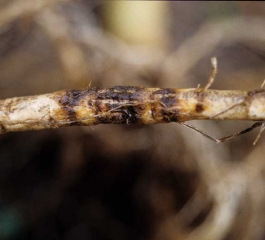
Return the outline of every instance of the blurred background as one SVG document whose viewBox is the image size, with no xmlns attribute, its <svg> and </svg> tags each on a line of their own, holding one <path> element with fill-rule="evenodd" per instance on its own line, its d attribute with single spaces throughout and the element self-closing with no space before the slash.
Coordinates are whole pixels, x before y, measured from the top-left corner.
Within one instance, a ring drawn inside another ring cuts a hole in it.
<svg viewBox="0 0 265 240">
<path fill-rule="evenodd" d="M 9 133 L 0 137 L 0 239 L 9 240 L 43 239 L 88 240 L 164 240 L 187 239 L 217 240 L 244 239 L 258 240 L 265 239 L 265 185 L 264 135 L 256 146 L 252 145 L 258 130 L 218 145 L 199 134 L 191 131 L 176 123 L 147 126 L 132 126 L 101 125 L 90 127 L 72 127 L 61 129 L 30 132 Z M 130 85 L 154 87 L 191 88 L 205 85 L 211 70 L 210 58 L 216 56 L 218 61 L 218 74 L 211 88 L 222 89 L 252 90 L 260 88 L 265 76 L 265 2 L 171 1 L 99 1 L 77 0 L 0 0 L 0 98 L 47 93 L 63 89 L 94 87 L 110 87 L 116 85 Z M 192 124 L 216 138 L 238 132 L 254 123 L 248 122 L 194 121 Z"/>
</svg>

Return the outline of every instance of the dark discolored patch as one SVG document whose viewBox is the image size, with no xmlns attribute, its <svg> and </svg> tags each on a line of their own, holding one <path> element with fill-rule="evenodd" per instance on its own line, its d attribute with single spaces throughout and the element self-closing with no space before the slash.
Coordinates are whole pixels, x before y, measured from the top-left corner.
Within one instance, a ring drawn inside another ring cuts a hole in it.
<svg viewBox="0 0 265 240">
<path fill-rule="evenodd" d="M 130 95 L 130 101 L 137 101 L 141 102 L 143 100 L 144 94 L 142 94 L 146 91 L 144 91 L 145 89 L 143 88 L 138 89 L 136 92 L 135 92 Z"/>
<path fill-rule="evenodd" d="M 65 91 L 65 95 L 63 95 L 59 101 L 60 104 L 65 107 L 65 106 L 69 107 L 73 107 L 78 105 L 81 99 L 86 96 L 87 90 L 77 90 L 73 89 L 75 90 L 67 90 Z"/>
<path fill-rule="evenodd" d="M 123 110 L 126 115 L 126 123 L 129 124 L 134 124 L 138 123 L 139 118 L 138 113 L 136 107 L 132 106 L 128 106 L 127 108 Z"/>
<path fill-rule="evenodd" d="M 173 89 L 168 88 L 164 89 L 160 89 L 154 92 L 152 97 L 153 99 L 153 96 L 158 95 L 162 95 L 160 99 L 161 103 L 165 106 L 169 108 L 173 107 L 175 106 L 177 102 L 176 97 L 176 91 Z"/>
<path fill-rule="evenodd" d="M 89 107 L 93 107 L 94 105 L 93 101 L 92 100 L 88 100 L 87 104 L 88 104 Z"/>
<path fill-rule="evenodd" d="M 174 89 L 168 88 L 164 88 L 166 89 L 160 89 L 154 92 L 154 94 L 159 94 L 163 95 L 172 94 L 176 94 L 176 91 Z"/>
<path fill-rule="evenodd" d="M 99 91 L 95 94 L 98 99 L 102 99 L 106 100 L 108 99 L 116 101 L 129 101 L 138 100 L 141 95 L 141 92 L 146 88 L 142 87 L 138 87 L 122 86 L 116 86 L 111 88 L 103 90 L 104 91 Z"/>
<path fill-rule="evenodd" d="M 204 107 L 202 103 L 197 103 L 195 109 L 196 112 L 200 113 L 204 111 Z"/>
<path fill-rule="evenodd" d="M 196 89 L 195 91 L 197 102 L 198 102 L 195 107 L 195 111 L 198 113 L 200 113 L 204 111 L 205 110 L 204 108 L 203 101 L 204 103 L 205 93 L 204 89 Z"/>
<path fill-rule="evenodd" d="M 117 102 L 116 103 L 106 104 L 102 105 L 102 104 L 95 105 L 96 108 L 98 113 L 96 119 L 97 117 L 97 123 L 102 123 L 129 124 L 140 124 L 141 122 L 141 117 L 142 113 L 145 109 L 145 105 L 144 104 L 132 105 L 122 105 L 121 103 Z M 101 101 L 96 101 L 97 104 Z"/>
<path fill-rule="evenodd" d="M 94 104 L 90 105 L 93 106 L 94 106 L 94 113 L 96 116 L 100 114 L 102 110 L 101 111 L 101 106 L 99 101 L 95 101 Z"/>
<path fill-rule="evenodd" d="M 104 114 L 99 114 L 97 117 L 98 122 L 100 123 L 104 123 L 127 124 L 135 124 L 140 123 L 140 115 L 142 114 L 139 112 L 145 109 L 140 106 L 123 106 L 117 109 L 116 109 L 115 105 L 112 105 L 112 107 L 110 107 L 114 110 L 110 113 L 106 115 Z"/>
<path fill-rule="evenodd" d="M 76 119 L 76 113 L 74 109 L 75 106 L 79 105 L 79 103 L 83 97 L 85 97 L 87 90 L 77 90 L 73 89 L 75 90 L 69 90 L 65 91 L 65 94 L 60 98 L 59 103 L 62 107 L 62 108 L 65 112 L 67 121 L 69 121 L 69 125 L 78 125 L 78 123 Z"/>
<path fill-rule="evenodd" d="M 179 122 L 178 111 L 177 109 L 171 109 L 169 110 L 165 108 L 162 108 L 161 111 L 161 115 L 163 119 L 164 122 Z"/>
<path fill-rule="evenodd" d="M 122 124 L 126 123 L 126 120 L 124 116 L 122 115 L 116 114 L 112 114 L 114 115 L 109 116 L 102 114 L 103 115 L 98 115 L 97 118 L 97 123 L 100 124 Z"/>
</svg>

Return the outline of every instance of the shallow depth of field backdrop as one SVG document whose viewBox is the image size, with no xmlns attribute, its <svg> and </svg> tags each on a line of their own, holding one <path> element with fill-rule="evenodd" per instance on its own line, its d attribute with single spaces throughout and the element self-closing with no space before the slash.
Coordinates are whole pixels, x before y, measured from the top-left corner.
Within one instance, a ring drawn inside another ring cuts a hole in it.
<svg viewBox="0 0 265 240">
<path fill-rule="evenodd" d="M 256 146 L 251 145 L 257 134 L 257 130 L 222 144 L 215 144 L 201 135 L 193 132 L 176 123 L 143 126 L 131 125 L 100 125 L 91 127 L 71 127 L 55 130 L 13 133 L 0 136 L 0 239 L 11 240 L 62 240 L 174 240 L 178 239 L 225 240 L 247 239 L 256 240 L 265 239 L 265 135 Z M 211 88 L 247 90 L 259 89 L 265 77 L 265 4 L 261 2 L 168 2 L 61 0 L 1 0 L 0 5 L 0 98 L 46 93 L 68 88 L 107 87 L 118 85 L 132 85 L 151 87 L 193 88 L 206 83 L 211 71 L 210 57 L 216 56 L 218 61 L 218 74 Z M 197 121 L 192 124 L 216 138 L 242 130 L 254 123 L 248 122 Z"/>
</svg>

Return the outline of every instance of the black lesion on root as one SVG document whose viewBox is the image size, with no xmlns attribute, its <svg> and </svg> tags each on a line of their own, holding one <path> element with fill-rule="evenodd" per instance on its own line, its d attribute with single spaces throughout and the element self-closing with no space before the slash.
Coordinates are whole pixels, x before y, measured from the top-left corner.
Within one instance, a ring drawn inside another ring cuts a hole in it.
<svg viewBox="0 0 265 240">
<path fill-rule="evenodd" d="M 162 122 L 178 122 L 179 120 L 179 116 L 177 108 L 176 110 L 177 103 L 177 99 L 176 94 L 177 96 L 177 91 L 173 89 L 167 88 L 165 89 L 160 89 L 154 92 L 153 93 L 151 97 L 154 100 L 159 101 L 159 108 L 156 106 L 153 107 L 152 110 L 153 117 L 157 119 L 160 123 L 161 120 L 158 119 L 163 119 L 162 120 Z"/>
<path fill-rule="evenodd" d="M 97 124 L 122 124 L 126 123 L 126 119 L 124 115 L 120 114 L 115 114 L 109 115 L 101 114 L 97 116 Z"/>
<path fill-rule="evenodd" d="M 196 98 L 198 102 L 195 107 L 195 112 L 200 113 L 204 111 L 205 110 L 204 108 L 203 101 L 204 103 L 205 93 L 204 89 L 196 89 L 194 93 L 196 94 Z"/>
<path fill-rule="evenodd" d="M 161 104 L 162 104 L 168 108 L 174 107 L 176 104 L 176 91 L 174 89 L 166 88 L 167 89 L 162 89 L 158 90 L 153 93 L 153 96 L 157 95 L 161 95 L 160 100 Z"/>
<path fill-rule="evenodd" d="M 163 122 L 179 122 L 179 118 L 178 111 L 177 109 L 170 109 L 162 108 L 161 111 L 161 115 L 163 119 Z"/>
<path fill-rule="evenodd" d="M 135 101 L 140 99 L 142 95 L 142 93 L 145 89 L 144 87 L 140 87 L 122 86 L 114 86 L 114 87 L 107 89 L 102 89 L 102 91 L 97 91 L 96 96 L 97 99 L 102 99 L 107 100 L 107 99 L 115 101 Z"/>
<path fill-rule="evenodd" d="M 140 119 L 138 112 L 138 107 L 130 106 L 127 107 L 127 108 L 122 111 L 124 112 L 126 119 L 126 123 L 129 124 L 135 124 L 139 123 L 139 119 Z"/>
<path fill-rule="evenodd" d="M 114 110 L 109 110 L 109 112 L 107 113 L 99 114 L 97 117 L 98 123 L 105 124 L 111 123 L 120 124 L 141 124 L 141 113 L 144 108 L 141 106 L 135 105 L 137 106 L 121 106 L 117 108 L 114 104 L 114 106 L 112 106 L 109 108 Z M 104 108 L 106 107 L 105 105 Z"/>
<path fill-rule="evenodd" d="M 143 99 L 146 87 L 117 86 L 108 89 L 96 89 L 94 93 L 95 93 L 95 98 L 96 100 L 94 104 L 95 108 L 95 113 L 97 117 L 97 122 L 105 124 L 109 123 L 124 124 L 141 124 L 141 114 L 144 108 L 140 103 Z M 102 105 L 101 100 L 109 100 L 109 102 Z"/>
<path fill-rule="evenodd" d="M 197 103 L 195 109 L 196 112 L 199 113 L 203 112 L 204 111 L 204 107 L 202 103 Z"/>
<path fill-rule="evenodd" d="M 83 97 L 85 97 L 87 90 L 78 90 L 72 89 L 74 90 L 67 90 L 64 95 L 60 98 L 59 103 L 64 111 L 65 111 L 65 113 L 67 121 L 66 123 L 69 122 L 69 125 L 77 125 L 79 124 L 78 120 L 77 122 L 76 113 L 74 109 L 75 106 L 79 105 L 80 102 Z"/>
</svg>

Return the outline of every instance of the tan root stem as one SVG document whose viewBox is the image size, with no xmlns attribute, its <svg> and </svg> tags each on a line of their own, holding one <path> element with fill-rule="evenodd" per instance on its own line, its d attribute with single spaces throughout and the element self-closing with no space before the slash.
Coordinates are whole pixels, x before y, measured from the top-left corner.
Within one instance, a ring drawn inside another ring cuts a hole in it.
<svg viewBox="0 0 265 240">
<path fill-rule="evenodd" d="M 244 120 L 261 121 L 265 120 L 265 90 L 244 91 L 214 90 L 198 88 L 192 89 L 181 89 L 133 87 L 127 87 L 118 86 L 110 88 L 93 88 L 78 90 L 68 90 L 36 96 L 12 98 L 0 101 L 0 115 L 1 133 L 16 131 L 36 130 L 40 129 L 55 128 L 76 125 L 117 124 L 149 124 L 175 122 L 181 123 L 191 120 Z"/>
</svg>

